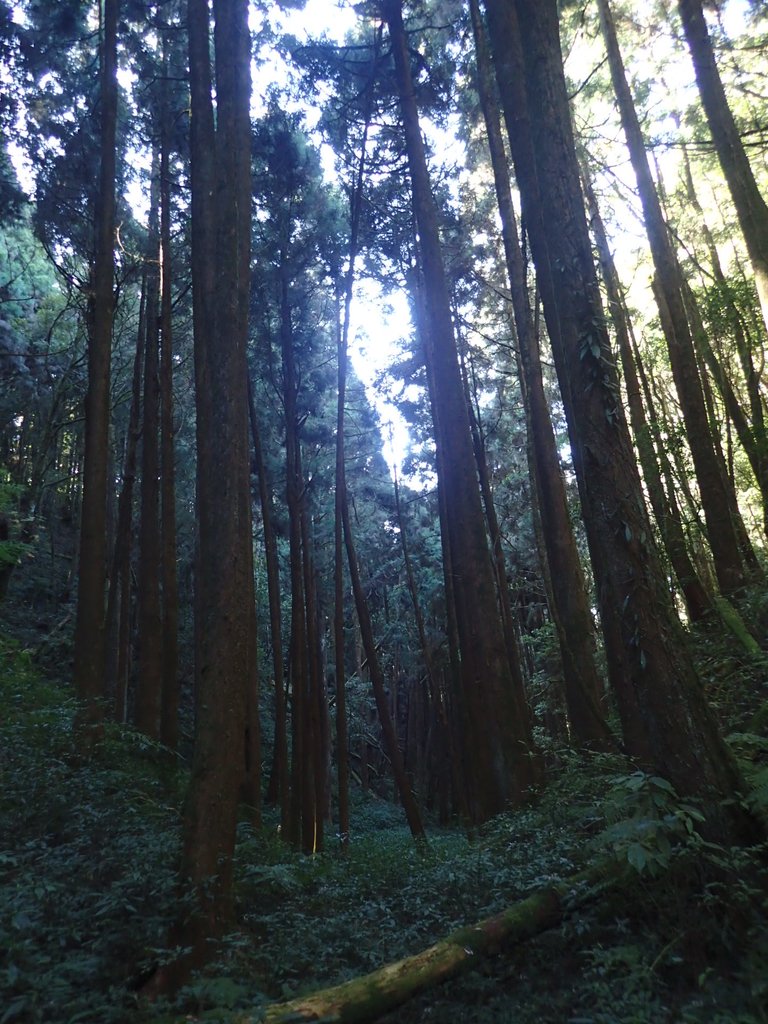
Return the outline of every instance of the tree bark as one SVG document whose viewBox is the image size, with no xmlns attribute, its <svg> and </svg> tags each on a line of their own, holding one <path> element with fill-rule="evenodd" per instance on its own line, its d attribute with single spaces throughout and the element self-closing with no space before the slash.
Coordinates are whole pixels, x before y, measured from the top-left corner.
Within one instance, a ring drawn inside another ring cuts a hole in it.
<svg viewBox="0 0 768 1024">
<path fill-rule="evenodd" d="M 711 595 L 705 589 L 690 558 L 680 517 L 667 501 L 641 393 L 640 384 L 632 352 L 631 327 L 626 311 L 623 294 L 603 223 L 586 167 L 583 164 L 583 180 L 598 257 L 605 285 L 609 309 L 618 342 L 631 424 L 650 501 L 663 543 L 678 581 L 690 619 L 698 622 L 713 607 Z"/>
<path fill-rule="evenodd" d="M 343 853 L 348 853 L 350 836 L 349 777 L 349 746 L 346 695 L 345 632 L 344 623 L 344 557 L 342 508 L 344 473 L 344 431 L 346 388 L 347 351 L 346 338 L 348 317 L 344 317 L 344 326 L 338 325 L 338 392 L 334 508 L 334 632 L 336 709 L 335 714 L 338 811 L 338 824 L 341 849 Z"/>
<path fill-rule="evenodd" d="M 345 476 L 342 471 L 342 498 L 341 511 L 348 565 L 359 625 L 380 724 L 395 783 L 406 817 L 413 838 L 419 842 L 426 842 L 426 835 L 420 813 L 405 767 L 394 723 L 387 703 L 385 679 L 379 662 L 373 628 L 360 574 L 351 526 Z"/>
<path fill-rule="evenodd" d="M 158 221 L 159 215 L 159 159 L 156 151 L 153 156 L 147 251 L 146 332 L 144 371 L 140 514 L 137 601 L 138 664 L 134 719 L 137 728 L 151 739 L 159 740 L 162 700 L 163 629 L 161 606 L 161 566 L 162 552 L 160 526 L 160 458 L 159 435 L 160 403 L 159 374 L 159 313 L 160 271 Z"/>
<path fill-rule="evenodd" d="M 177 577 L 173 387 L 173 332 L 170 151 L 171 147 L 171 115 L 168 91 L 168 39 L 164 36 L 163 79 L 161 87 L 160 202 L 161 291 L 160 414 L 161 482 L 161 569 L 163 638 L 162 667 L 161 741 L 174 751 L 178 744 L 178 715 L 180 695 L 180 681 L 178 677 L 178 586 Z"/>
<path fill-rule="evenodd" d="M 252 381 L 249 373 L 248 382 L 249 417 L 259 491 L 266 564 L 275 699 L 274 746 L 272 773 L 266 797 L 279 804 L 281 816 L 281 830 L 288 835 L 288 815 L 290 795 L 287 732 L 287 721 L 280 584 L 280 573 L 276 540 L 272 517 L 272 498 L 254 400 Z"/>
<path fill-rule="evenodd" d="M 335 466 L 334 519 L 334 623 L 337 773 L 339 832 L 342 852 L 348 852 L 350 833 L 349 787 L 349 748 L 346 697 L 345 636 L 344 625 L 344 550 L 345 456 L 346 387 L 348 362 L 348 343 L 352 302 L 366 166 L 368 136 L 372 112 L 374 72 L 380 45 L 381 31 L 376 31 L 374 41 L 370 79 L 367 84 L 364 123 L 358 164 L 350 200 L 350 234 L 348 264 L 343 286 L 343 318 L 337 289 L 336 296 L 337 367 L 337 408 Z"/>
<path fill-rule="evenodd" d="M 586 745 L 599 749 L 609 749 L 615 744 L 599 708 L 599 695 L 603 687 L 596 668 L 594 625 L 588 603 L 586 583 L 570 520 L 564 482 L 542 376 L 538 339 L 534 328 L 512 197 L 510 176 L 501 133 L 500 118 L 485 29 L 478 0 L 471 0 L 470 5 L 475 37 L 478 72 L 478 89 L 486 130 L 502 227 L 502 237 L 516 327 L 518 369 L 529 422 L 530 439 L 534 464 L 533 478 L 544 543 L 543 557 L 547 560 L 552 599 L 552 615 L 560 646 L 565 694 L 571 738 L 578 745 Z"/>
<path fill-rule="evenodd" d="M 81 707 L 74 723 L 85 748 L 98 736 L 104 713 L 106 654 L 105 592 L 107 564 L 107 508 L 111 357 L 113 314 L 117 100 L 117 36 L 119 0 L 105 0 L 103 11 L 103 33 L 100 57 L 100 169 L 95 215 L 95 256 L 92 271 L 92 291 L 89 302 L 88 362 L 88 388 L 85 401 L 85 425 L 77 603 L 74 642 L 74 676 L 76 691 Z"/>
<path fill-rule="evenodd" d="M 629 88 L 608 0 L 598 0 L 601 25 L 606 45 L 614 90 L 617 98 L 622 124 L 638 186 L 658 286 L 655 292 L 669 353 L 671 366 L 684 420 L 719 584 L 724 594 L 731 594 L 746 583 L 735 525 L 731 517 L 725 480 L 716 453 L 706 414 L 691 332 L 683 299 L 682 274 L 669 234 L 651 172 L 640 125 Z"/>
<path fill-rule="evenodd" d="M 182 887 L 194 887 L 194 909 L 176 931 L 173 944 L 190 948 L 186 956 L 158 972 L 149 988 L 175 987 L 211 950 L 209 939 L 222 933 L 232 920 L 232 866 L 240 786 L 243 778 L 247 688 L 253 679 L 252 629 L 254 610 L 247 427 L 246 362 L 250 259 L 250 40 L 246 0 L 213 0 L 217 122 L 213 117 L 208 5 L 205 0 L 189 0 L 188 15 L 191 100 L 191 195 L 196 408 L 197 412 L 198 610 L 197 728 L 190 786 L 183 814 L 183 845 L 180 875 Z"/>
<path fill-rule="evenodd" d="M 302 510 L 305 497 L 301 468 L 300 431 L 298 404 L 298 386 L 289 294 L 287 256 L 284 247 L 280 255 L 280 335 L 285 423 L 286 501 L 289 524 L 289 554 L 291 594 L 291 626 L 289 659 L 292 703 L 291 727 L 292 731 L 291 783 L 288 841 L 311 853 L 314 845 L 314 808 L 310 714 L 309 654 L 302 549 Z"/>
<path fill-rule="evenodd" d="M 118 501 L 117 522 L 107 605 L 107 631 L 111 646 L 107 653 L 107 690 L 114 700 L 114 715 L 117 722 L 124 723 L 126 719 L 128 678 L 130 660 L 131 572 L 130 568 L 132 540 L 133 496 L 136 474 L 137 450 L 140 431 L 141 388 L 146 332 L 146 273 L 142 281 L 137 339 L 132 378 L 131 402 L 122 473 L 122 485 Z"/>
<path fill-rule="evenodd" d="M 461 696 L 464 731 L 463 767 L 468 779 L 468 802 L 471 818 L 479 823 L 521 801 L 539 776 L 539 762 L 534 754 L 531 725 L 518 656 L 510 660 L 499 612 L 473 453 L 469 419 L 460 371 L 450 306 L 450 293 L 442 258 L 437 207 L 433 197 L 419 121 L 400 0 L 385 0 L 383 8 L 392 44 L 424 280 L 426 354 L 434 413 L 436 447 L 442 455 L 437 464 L 444 496 L 459 644 Z"/>
<path fill-rule="evenodd" d="M 495 63 L 524 213 L 529 230 L 568 425 L 597 590 L 601 622 L 612 642 L 607 645 L 610 678 L 615 690 L 626 746 L 638 760 L 668 778 L 680 794 L 699 796 L 706 804 L 712 830 L 721 836 L 752 833 L 753 825 L 735 806 L 722 806 L 741 786 L 741 778 L 704 697 L 674 611 L 652 537 L 634 455 L 620 402 L 619 383 L 606 328 L 581 190 L 559 39 L 556 0 L 486 0 Z"/>
</svg>

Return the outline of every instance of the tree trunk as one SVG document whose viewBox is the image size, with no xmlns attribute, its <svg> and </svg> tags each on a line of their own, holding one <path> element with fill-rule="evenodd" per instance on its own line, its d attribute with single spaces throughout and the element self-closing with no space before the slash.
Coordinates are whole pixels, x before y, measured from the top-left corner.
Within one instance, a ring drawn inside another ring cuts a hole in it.
<svg viewBox="0 0 768 1024">
<path fill-rule="evenodd" d="M 497 605 L 494 581 L 472 447 L 471 434 L 450 309 L 450 294 L 442 259 L 437 208 L 431 188 L 415 98 L 400 0 L 386 0 L 383 7 L 392 43 L 424 279 L 426 357 L 432 389 L 436 447 L 444 454 L 438 463 L 444 493 L 459 644 L 461 692 L 465 739 L 463 766 L 467 774 L 470 816 L 479 823 L 521 801 L 539 776 L 539 760 L 534 756 L 530 717 L 518 657 L 510 661 Z"/>
<path fill-rule="evenodd" d="M 711 359 L 717 359 L 710 345 L 710 353 L 704 353 L 740 439 L 748 457 L 760 489 L 763 509 L 764 532 L 768 533 L 768 436 L 765 423 L 765 402 L 761 393 L 759 376 L 754 365 L 751 343 L 743 317 L 733 298 L 731 288 L 722 268 L 717 248 L 697 196 L 687 150 L 682 146 L 683 170 L 687 198 L 699 219 L 711 262 L 712 276 L 729 313 L 730 324 L 741 366 L 748 399 L 749 417 L 743 414 L 744 424 L 740 425 L 737 421 L 741 407 L 721 362 L 716 369 Z M 708 339 L 702 331 L 701 341 L 708 345 Z M 732 394 L 724 393 L 727 387 Z"/>
<path fill-rule="evenodd" d="M 485 31 L 478 0 L 471 0 L 470 5 L 474 30 L 478 70 L 478 89 L 486 130 L 502 227 L 502 237 L 516 326 L 518 367 L 529 424 L 530 439 L 534 464 L 532 477 L 535 489 L 549 576 L 551 582 L 552 612 L 561 652 L 564 686 L 571 737 L 576 744 L 602 749 L 610 748 L 615 744 L 598 706 L 602 684 L 596 668 L 594 626 L 588 603 L 586 583 L 570 520 L 564 482 L 542 376 L 539 347 L 530 307 L 525 271 L 512 199 L 510 176 L 502 139 L 498 104 Z"/>
<path fill-rule="evenodd" d="M 106 657 L 105 593 L 107 561 L 107 506 L 110 403 L 111 349 L 114 306 L 113 282 L 114 264 L 116 150 L 117 101 L 117 36 L 119 0 L 105 0 L 103 10 L 103 33 L 100 58 L 100 169 L 95 215 L 95 256 L 92 272 L 92 292 L 89 304 L 88 359 L 88 388 L 85 401 L 85 428 L 77 603 L 74 642 L 74 678 L 77 696 L 82 705 L 74 723 L 86 750 L 98 733 L 104 712 Z"/>
<path fill-rule="evenodd" d="M 268 799 L 279 804 L 281 816 L 281 828 L 287 836 L 289 800 L 290 795 L 288 769 L 287 719 L 281 609 L 280 574 L 276 539 L 272 518 L 271 488 L 269 483 L 254 400 L 252 382 L 249 374 L 247 383 L 251 434 L 258 481 L 266 563 L 275 700 L 274 749 L 271 777 L 268 788 Z"/>
<path fill-rule="evenodd" d="M 651 172 L 640 125 L 628 85 L 608 0 L 597 0 L 614 88 L 631 161 L 637 181 L 658 287 L 655 292 L 669 352 L 671 366 L 685 424 L 719 584 L 724 594 L 730 594 L 744 585 L 745 579 L 735 527 L 731 517 L 725 483 L 707 419 L 691 334 L 683 300 L 682 274 L 669 234 Z"/>
<path fill-rule="evenodd" d="M 703 11 L 701 0 L 678 0 L 678 8 L 693 62 L 700 95 L 721 167 L 732 197 L 753 270 L 764 321 L 768 330 L 768 206 L 759 190 L 736 124 L 729 106 L 717 66 Z"/>
<path fill-rule="evenodd" d="M 617 369 L 612 359 L 580 186 L 559 38 L 556 0 L 486 0 L 496 67 L 523 208 L 530 235 L 556 367 L 568 421 L 574 465 L 580 481 L 582 508 L 595 575 L 601 621 L 612 641 L 606 650 L 628 751 L 640 761 L 668 778 L 682 795 L 696 795 L 706 802 L 712 832 L 727 836 L 754 828 L 735 806 L 722 806 L 741 786 L 739 774 L 708 707 L 675 614 L 652 537 L 635 459 L 621 405 Z"/>
<path fill-rule="evenodd" d="M 398 742 L 395 725 L 389 711 L 386 694 L 386 685 L 378 657 L 371 619 L 361 579 L 351 527 L 345 477 L 342 466 L 342 500 L 341 511 L 348 565 L 362 641 L 364 649 L 386 751 L 389 758 L 394 780 L 412 836 L 419 842 L 426 842 L 426 837 L 419 809 L 408 778 Z"/>
<path fill-rule="evenodd" d="M 324 814 L 327 803 L 326 797 L 327 785 L 323 727 L 326 716 L 324 676 L 321 644 L 318 619 L 319 615 L 317 585 L 309 526 L 309 516 L 304 502 L 301 509 L 302 560 L 304 583 L 307 654 L 307 730 L 311 760 L 308 766 L 307 782 L 312 799 L 307 802 L 311 812 L 304 829 L 307 836 L 306 852 L 316 853 L 323 849 L 324 839 Z"/>
<path fill-rule="evenodd" d="M 367 975 L 312 994 L 267 1007 L 263 1021 L 267 1024 L 283 1024 L 318 1021 L 365 1024 L 376 1020 L 424 992 L 475 968 L 486 958 L 544 932 L 561 922 L 567 908 L 571 910 L 591 902 L 621 879 L 622 869 L 615 864 L 599 864 L 570 878 L 541 889 L 496 915 L 460 929 L 419 953 L 387 965 Z M 239 1015 L 236 1024 L 256 1024 L 257 1019 Z"/>
<path fill-rule="evenodd" d="M 650 501 L 663 543 L 682 592 L 690 619 L 697 622 L 713 607 L 711 595 L 705 589 L 689 556 L 681 520 L 667 501 L 641 393 L 640 384 L 632 352 L 631 327 L 627 314 L 623 295 L 605 230 L 586 167 L 582 165 L 584 187 L 610 312 L 619 347 L 631 424 Z"/>
<path fill-rule="evenodd" d="M 247 432 L 246 357 L 250 260 L 250 40 L 246 0 L 213 0 L 216 80 L 216 126 L 213 118 L 208 6 L 205 0 L 189 0 L 188 15 L 191 101 L 191 195 L 196 408 L 197 412 L 198 610 L 197 729 L 191 779 L 183 817 L 182 885 L 195 887 L 195 909 L 178 928 L 174 944 L 190 948 L 189 954 L 156 975 L 154 989 L 175 985 L 211 950 L 209 939 L 222 933 L 232 921 L 232 866 L 240 785 L 243 778 L 246 689 L 253 679 L 252 631 L 254 608 Z"/>
<path fill-rule="evenodd" d="M 352 295 L 353 254 L 355 249 L 351 244 L 350 265 L 345 292 L 344 318 L 342 323 L 337 294 L 337 378 L 338 382 L 335 468 L 334 517 L 334 634 L 336 711 L 335 720 L 339 835 L 342 852 L 348 853 L 350 834 L 349 785 L 349 747 L 346 696 L 345 633 L 344 624 L 344 565 L 343 510 L 345 471 L 345 445 L 344 441 L 349 317 Z M 355 193 L 358 203 L 352 207 L 352 225 L 351 238 L 356 239 L 357 213 L 359 209 L 359 193 Z M 359 166 L 362 172 L 363 155 Z"/>
<path fill-rule="evenodd" d="M 292 729 L 291 790 L 288 841 L 310 853 L 314 845 L 314 794 L 311 747 L 309 657 L 302 546 L 302 509 L 305 498 L 301 464 L 298 388 L 288 285 L 287 258 L 284 249 L 280 255 L 280 335 L 283 383 L 283 402 L 285 415 L 286 504 L 289 522 L 289 552 L 291 597 L 290 672 L 292 703 L 291 725 Z"/>
<path fill-rule="evenodd" d="M 138 668 L 134 719 L 137 728 L 151 739 L 159 740 L 162 700 L 163 626 L 161 607 L 161 564 L 162 552 L 160 526 L 160 459 L 159 436 L 160 400 L 159 377 L 159 301 L 160 279 L 158 221 L 159 209 L 158 153 L 153 154 L 147 261 L 146 326 L 143 404 L 141 484 L 137 602 Z"/>
<path fill-rule="evenodd" d="M 133 517 L 133 494 L 136 474 L 137 448 L 140 431 L 141 386 L 146 332 L 146 273 L 142 282 L 136 350 L 133 369 L 131 399 L 122 475 L 122 485 L 118 502 L 117 523 L 107 606 L 107 631 L 111 645 L 107 653 L 107 690 L 114 700 L 114 714 L 116 722 L 123 723 L 126 719 L 127 693 L 130 657 L 130 618 L 132 521 Z"/>
<path fill-rule="evenodd" d="M 180 682 L 178 676 L 178 587 L 177 578 L 173 388 L 173 348 L 170 157 L 171 139 L 171 114 L 168 95 L 168 39 L 164 37 L 164 75 L 161 87 L 160 220 L 161 265 L 161 335 L 160 371 L 161 520 L 162 645 L 162 682 L 161 741 L 174 751 L 178 744 L 178 714 L 180 695 Z"/>
</svg>

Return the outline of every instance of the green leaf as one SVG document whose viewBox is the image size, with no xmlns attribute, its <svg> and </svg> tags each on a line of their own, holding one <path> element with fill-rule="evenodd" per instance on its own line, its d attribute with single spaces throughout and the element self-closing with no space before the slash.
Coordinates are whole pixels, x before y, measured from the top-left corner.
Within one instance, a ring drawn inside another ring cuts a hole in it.
<svg viewBox="0 0 768 1024">
<path fill-rule="evenodd" d="M 23 995 L 15 999 L 9 1004 L 0 1020 L 0 1024 L 4 1024 L 19 1019 L 27 1007 L 27 996 Z"/>
<path fill-rule="evenodd" d="M 647 852 L 644 847 L 639 844 L 631 844 L 627 850 L 627 861 L 641 874 L 648 864 Z"/>
</svg>

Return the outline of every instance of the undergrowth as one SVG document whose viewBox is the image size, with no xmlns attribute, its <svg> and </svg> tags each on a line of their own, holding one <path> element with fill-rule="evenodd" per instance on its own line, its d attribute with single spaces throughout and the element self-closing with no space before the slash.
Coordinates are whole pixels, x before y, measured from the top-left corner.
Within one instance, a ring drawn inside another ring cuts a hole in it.
<svg viewBox="0 0 768 1024">
<path fill-rule="evenodd" d="M 760 1024 L 768 1019 L 768 910 L 763 866 L 754 853 L 709 845 L 695 831 L 699 812 L 657 777 L 636 771 L 621 758 L 556 751 L 548 784 L 528 806 L 491 822 L 474 835 L 432 827 L 425 851 L 414 845 L 403 824 L 400 808 L 354 791 L 352 840 L 347 857 L 330 840 L 325 853 L 310 858 L 287 849 L 269 812 L 258 831 L 242 822 L 237 851 L 238 930 L 221 943 L 209 968 L 170 1003 L 143 1006 L 135 993 L 142 979 L 164 956 L 167 931 L 178 909 L 175 873 L 184 769 L 168 752 L 128 730 L 111 727 L 95 758 L 80 760 L 70 740 L 74 703 L 66 687 L 40 678 L 28 656 L 6 640 L 0 643 L 0 1024 L 113 1024 L 117 1022 L 228 1021 L 236 1010 L 256 1014 L 261 1005 L 362 974 L 390 961 L 417 951 L 461 925 L 487 917 L 554 879 L 564 878 L 596 858 L 613 857 L 631 866 L 630 879 L 589 907 L 567 916 L 562 926 L 492 959 L 479 970 L 424 995 L 388 1018 L 391 1024 L 440 1021 L 594 1024 L 671 1022 Z M 756 780 L 764 770 L 765 749 L 757 735 L 743 729 L 734 738 L 737 754 Z"/>
</svg>

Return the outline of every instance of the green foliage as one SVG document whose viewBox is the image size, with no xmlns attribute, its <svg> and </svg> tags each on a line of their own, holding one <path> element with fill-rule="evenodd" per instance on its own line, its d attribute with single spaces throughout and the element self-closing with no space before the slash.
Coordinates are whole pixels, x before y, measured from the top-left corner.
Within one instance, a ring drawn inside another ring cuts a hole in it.
<svg viewBox="0 0 768 1024">
<path fill-rule="evenodd" d="M 143 1007 L 134 992 L 151 968 L 175 955 L 166 946 L 169 925 L 179 910 L 175 871 L 184 772 L 176 758 L 138 734 L 111 726 L 94 759 L 84 762 L 72 745 L 71 722 L 75 704 L 67 687 L 40 679 L 29 655 L 6 640 L 0 641 L 0 748 L 3 772 L 0 799 L 0 1021 L 54 1024 L 197 1020 L 223 1023 L 274 1000 L 350 978 L 423 948 L 455 928 L 495 913 L 555 878 L 567 876 L 605 847 L 642 869 L 617 893 L 566 919 L 562 927 L 488 962 L 484 969 L 425 996 L 397 1012 L 398 1024 L 463 1017 L 474 1024 L 555 1022 L 764 1021 L 768 951 L 766 888 L 750 852 L 685 841 L 698 820 L 696 809 L 680 801 L 662 778 L 629 770 L 620 756 L 555 752 L 549 783 L 529 806 L 494 819 L 475 834 L 432 828 L 427 849 L 415 846 L 402 823 L 402 809 L 354 789 L 352 842 L 346 857 L 333 844 L 320 856 L 298 855 L 281 841 L 275 814 L 259 830 L 240 824 L 236 860 L 237 930 L 218 943 L 212 963 L 170 1001 Z M 730 738 L 738 753 L 761 770 L 766 741 L 746 732 Z"/>
<path fill-rule="evenodd" d="M 671 784 L 664 778 L 639 771 L 614 778 L 602 806 L 608 824 L 596 839 L 596 846 L 609 849 L 621 860 L 625 860 L 640 874 L 646 872 L 655 877 L 668 869 L 676 841 L 689 839 L 704 818 L 700 810 L 692 804 L 680 800 Z"/>
<path fill-rule="evenodd" d="M 743 774 L 749 788 L 745 798 L 748 808 L 757 815 L 768 821 L 768 736 L 745 732 L 728 735 L 728 741 L 736 754 Z"/>
<path fill-rule="evenodd" d="M 2 794 L 0 798 L 0 1000 L 3 1022 L 123 1021 L 136 1000 L 131 994 L 132 975 L 153 947 L 161 945 L 174 910 L 174 857 L 178 831 L 177 796 L 167 786 L 175 780 L 120 730 L 110 729 L 107 741 L 93 762 L 81 763 L 72 746 L 71 723 L 76 704 L 60 684 L 41 682 L 28 657 L 4 640 L 0 642 L 0 706 L 2 765 Z"/>
<path fill-rule="evenodd" d="M 18 527 L 18 500 L 24 490 L 22 487 L 0 480 L 0 521 L 4 520 L 6 529 L 10 532 L 10 527 Z M 16 566 L 30 548 L 29 544 L 23 541 L 9 537 L 3 537 L 0 533 L 0 568 Z M 0 467 L 0 476 L 3 471 Z"/>
</svg>

